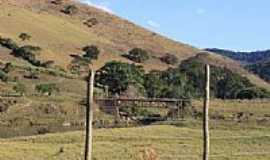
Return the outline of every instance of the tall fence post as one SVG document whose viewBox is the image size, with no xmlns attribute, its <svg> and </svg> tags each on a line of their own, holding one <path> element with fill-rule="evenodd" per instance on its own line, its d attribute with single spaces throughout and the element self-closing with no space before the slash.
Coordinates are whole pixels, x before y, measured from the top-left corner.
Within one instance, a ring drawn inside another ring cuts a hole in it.
<svg viewBox="0 0 270 160">
<path fill-rule="evenodd" d="M 91 160 L 92 158 L 92 133 L 93 129 L 92 125 L 93 119 L 93 97 L 94 85 L 94 81 L 95 73 L 93 69 L 90 70 L 89 75 L 87 81 L 87 98 L 86 115 L 86 129 L 85 146 L 85 159 L 83 160 Z"/>
<path fill-rule="evenodd" d="M 203 141 L 204 145 L 203 152 L 203 160 L 208 160 L 209 156 L 210 139 L 209 138 L 209 116 L 208 114 L 209 110 L 210 92 L 210 67 L 207 63 L 207 65 L 205 65 L 205 94 L 204 101 L 203 118 Z"/>
</svg>

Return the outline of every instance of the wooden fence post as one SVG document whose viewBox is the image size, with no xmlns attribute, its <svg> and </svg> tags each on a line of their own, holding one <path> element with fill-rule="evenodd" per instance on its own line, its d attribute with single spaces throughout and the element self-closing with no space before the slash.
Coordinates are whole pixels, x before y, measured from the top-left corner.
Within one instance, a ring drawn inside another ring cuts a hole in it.
<svg viewBox="0 0 270 160">
<path fill-rule="evenodd" d="M 209 117 L 208 113 L 209 109 L 210 93 L 210 66 L 207 64 L 205 67 L 205 94 L 204 101 L 203 118 L 203 138 L 204 142 L 203 155 L 203 160 L 208 160 L 209 156 L 210 139 L 209 138 L 209 123 L 208 125 Z"/>
<path fill-rule="evenodd" d="M 86 129 L 85 146 L 85 159 L 83 160 L 91 160 L 92 158 L 92 133 L 93 129 L 92 125 L 93 119 L 93 97 L 94 85 L 94 81 L 95 73 L 93 69 L 92 68 L 90 73 L 89 71 L 89 76 L 87 82 L 87 98 L 86 115 Z"/>
</svg>

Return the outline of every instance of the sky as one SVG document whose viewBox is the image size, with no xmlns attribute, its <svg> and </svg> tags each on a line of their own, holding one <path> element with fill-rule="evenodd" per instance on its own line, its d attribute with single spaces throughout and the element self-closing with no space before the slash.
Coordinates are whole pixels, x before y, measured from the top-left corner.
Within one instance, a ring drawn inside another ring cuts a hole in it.
<svg viewBox="0 0 270 160">
<path fill-rule="evenodd" d="M 249 51 L 270 49 L 270 0 L 80 0 L 89 4 L 126 19 L 151 30 L 178 41 L 200 48 L 218 48 L 229 49 L 239 51 Z"/>
</svg>

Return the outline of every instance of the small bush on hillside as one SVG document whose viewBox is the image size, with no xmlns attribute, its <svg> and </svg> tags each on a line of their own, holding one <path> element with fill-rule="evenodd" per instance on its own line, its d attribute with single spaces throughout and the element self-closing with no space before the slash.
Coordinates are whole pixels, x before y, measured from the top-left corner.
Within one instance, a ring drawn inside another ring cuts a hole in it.
<svg viewBox="0 0 270 160">
<path fill-rule="evenodd" d="M 0 36 L 0 45 L 2 45 L 2 46 L 12 50 L 15 50 L 19 48 L 19 47 L 16 42 L 9 38 L 1 38 Z"/>
<path fill-rule="evenodd" d="M 52 0 L 51 3 L 57 5 L 61 5 L 63 2 L 63 0 Z"/>
<path fill-rule="evenodd" d="M 11 64 L 13 63 L 6 63 L 4 68 L 3 69 L 4 72 L 7 73 L 11 72 L 14 68 L 15 67 Z"/>
<path fill-rule="evenodd" d="M 79 10 L 77 6 L 75 5 L 69 5 L 65 7 L 62 11 L 63 13 L 71 15 L 76 14 Z"/>
<path fill-rule="evenodd" d="M 8 81 L 8 77 L 6 73 L 2 70 L 0 70 L 0 80 L 4 82 L 7 82 Z"/>
<path fill-rule="evenodd" d="M 98 24 L 99 23 L 97 19 L 98 18 L 91 18 L 87 20 L 83 23 L 86 25 L 86 26 L 91 28 L 92 27 Z"/>
<path fill-rule="evenodd" d="M 137 63 L 142 63 L 149 59 L 150 57 L 147 51 L 140 48 L 135 48 L 131 50 L 128 54 L 129 55 L 125 55 L 127 58 Z"/>
<path fill-rule="evenodd" d="M 40 51 L 42 49 L 39 47 L 28 45 L 25 46 L 23 46 L 15 50 L 13 50 L 13 55 L 15 55 L 15 56 L 23 58 L 25 60 L 26 60 L 30 63 L 36 66 L 40 66 L 41 64 L 41 62 L 40 61 L 36 59 L 36 53 Z"/>
<path fill-rule="evenodd" d="M 22 95 L 24 95 L 26 91 L 26 86 L 25 85 L 21 83 L 17 83 L 13 88 L 14 92 L 15 90 L 17 94 L 18 93 Z"/>
<path fill-rule="evenodd" d="M 57 92 L 59 92 L 59 88 L 55 85 L 57 84 L 51 83 L 47 84 L 41 84 L 37 85 L 35 89 L 40 93 L 44 95 L 52 95 L 52 93 Z"/>
<path fill-rule="evenodd" d="M 83 51 L 86 53 L 82 56 L 88 61 L 91 62 L 93 60 L 97 60 L 100 53 L 100 51 L 97 46 L 93 45 L 89 46 L 87 46 L 83 48 Z"/>
<path fill-rule="evenodd" d="M 167 64 L 174 65 L 178 63 L 179 61 L 177 57 L 175 55 L 171 54 L 167 53 L 169 54 L 167 54 L 159 59 L 161 60 L 161 61 Z"/>
<path fill-rule="evenodd" d="M 31 39 L 31 35 L 30 35 L 27 33 L 21 33 L 19 36 L 19 37 L 22 41 L 29 40 Z"/>
</svg>

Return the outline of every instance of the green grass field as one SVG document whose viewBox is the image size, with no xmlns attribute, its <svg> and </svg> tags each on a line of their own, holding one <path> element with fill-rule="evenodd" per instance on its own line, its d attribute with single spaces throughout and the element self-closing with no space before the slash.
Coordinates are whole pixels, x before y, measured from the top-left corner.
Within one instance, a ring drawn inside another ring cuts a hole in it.
<svg viewBox="0 0 270 160">
<path fill-rule="evenodd" d="M 135 128 L 113 129 L 100 129 L 94 131 L 94 158 L 97 160 L 136 160 L 143 159 L 142 156 L 150 152 L 162 160 L 196 160 L 201 159 L 202 148 L 201 131 L 199 125 L 191 127 L 181 127 L 165 125 L 156 125 L 147 127 Z M 32 160 L 42 159 L 51 160 L 78 160 L 83 158 L 83 132 L 69 132 L 71 133 L 51 134 L 42 136 L 26 137 L 10 139 L 4 139 L 0 140 L 0 159 L 7 160 L 19 160 L 23 159 Z M 253 127 L 247 126 L 237 129 L 232 126 L 227 129 L 215 126 L 211 131 L 211 154 L 210 159 L 215 160 L 268 160 L 270 157 L 270 128 L 266 127 Z M 222 125 L 215 122 L 213 125 Z"/>
<path fill-rule="evenodd" d="M 202 126 L 201 117 L 196 120 L 187 117 L 185 121 L 167 122 L 157 123 L 150 126 L 131 128 L 99 129 L 94 129 L 94 156 L 95 160 L 185 160 L 197 160 L 201 159 L 202 149 Z M 229 101 L 213 100 L 211 103 L 210 115 L 211 119 L 210 124 L 211 145 L 210 160 L 270 160 L 270 138 L 269 101 L 256 100 L 252 101 Z M 77 160 L 82 159 L 83 155 L 84 139 L 84 133 L 81 131 L 58 133 L 35 136 L 0 139 L 0 160 L 6 160 Z M 235 120 L 232 115 L 236 115 L 242 112 L 250 116 L 248 119 L 241 119 Z M 201 108 L 201 101 L 196 101 L 192 103 L 199 112 Z M 219 119 L 213 118 L 222 115 L 223 118 Z M 147 158 L 147 154 L 155 158 Z"/>
</svg>

